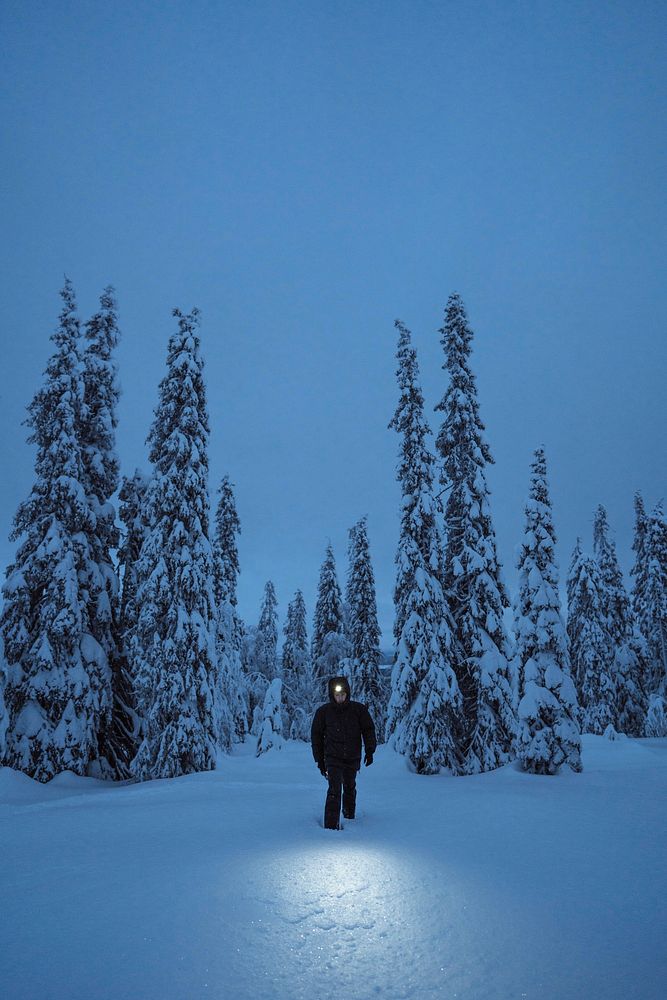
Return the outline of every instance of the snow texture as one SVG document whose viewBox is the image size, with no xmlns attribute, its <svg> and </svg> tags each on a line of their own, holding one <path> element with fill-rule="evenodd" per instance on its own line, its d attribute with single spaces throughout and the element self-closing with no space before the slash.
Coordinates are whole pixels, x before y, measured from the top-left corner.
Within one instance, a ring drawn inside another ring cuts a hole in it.
<svg viewBox="0 0 667 1000">
<path fill-rule="evenodd" d="M 118 1000 L 125 997 L 146 1000 L 367 1000 L 511 1000 L 663 1000 L 667 966 L 664 931 L 667 884 L 663 832 L 667 824 L 667 740 L 608 740 L 588 735 L 583 742 L 584 773 L 545 778 L 526 774 L 511 766 L 469 778 L 421 778 L 409 772 L 403 759 L 385 747 L 359 776 L 357 819 L 338 832 L 320 827 L 325 785 L 303 743 L 288 743 L 282 751 L 255 758 L 253 741 L 220 759 L 217 771 L 133 785 L 114 784 L 63 774 L 44 787 L 9 768 L 0 771 L 0 934 L 0 979 L 3 995 L 12 1000 Z"/>
</svg>

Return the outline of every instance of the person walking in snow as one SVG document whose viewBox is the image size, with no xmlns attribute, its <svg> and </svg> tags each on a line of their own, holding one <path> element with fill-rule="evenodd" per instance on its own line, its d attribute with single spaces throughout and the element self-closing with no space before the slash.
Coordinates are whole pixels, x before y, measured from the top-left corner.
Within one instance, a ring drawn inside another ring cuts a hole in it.
<svg viewBox="0 0 667 1000">
<path fill-rule="evenodd" d="M 361 765 L 363 739 L 364 759 L 366 766 L 372 764 L 377 744 L 374 724 L 366 705 L 350 700 L 350 686 L 347 678 L 341 676 L 331 678 L 328 683 L 329 702 L 322 705 L 316 710 L 311 729 L 311 745 L 314 759 L 322 775 L 328 779 L 328 788 L 325 805 L 324 826 L 329 829 L 340 829 L 341 791 L 343 815 L 345 819 L 354 819 L 356 802 L 356 775 Z"/>
</svg>

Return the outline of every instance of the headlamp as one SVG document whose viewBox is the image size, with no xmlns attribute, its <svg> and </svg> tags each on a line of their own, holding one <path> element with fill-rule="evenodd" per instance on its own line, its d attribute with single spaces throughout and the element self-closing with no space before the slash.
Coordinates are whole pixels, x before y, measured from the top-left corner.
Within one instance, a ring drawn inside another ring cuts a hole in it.
<svg viewBox="0 0 667 1000">
<path fill-rule="evenodd" d="M 343 691 L 343 686 L 341 685 L 335 685 L 334 690 L 337 693 L 339 693 Z"/>
</svg>

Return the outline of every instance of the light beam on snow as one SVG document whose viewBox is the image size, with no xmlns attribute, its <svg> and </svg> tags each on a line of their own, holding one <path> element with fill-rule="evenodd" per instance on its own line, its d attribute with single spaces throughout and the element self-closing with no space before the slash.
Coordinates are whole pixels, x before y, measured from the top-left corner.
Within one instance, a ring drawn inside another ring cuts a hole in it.
<svg viewBox="0 0 667 1000">
<path fill-rule="evenodd" d="M 344 832 L 326 831 L 331 843 L 320 843 L 265 858 L 250 880 L 261 887 L 261 900 L 264 904 L 257 940 L 264 955 L 273 955 L 269 971 L 261 971 L 262 958 L 254 952 L 260 976 L 273 982 L 298 983 L 317 992 L 327 971 L 335 974 L 335 982 L 351 996 L 359 995 L 359 984 L 354 977 L 363 974 L 363 995 L 384 994 L 388 979 L 401 982 L 404 995 L 417 995 L 419 986 L 419 956 L 429 935 L 423 923 L 414 891 L 415 882 L 424 879 L 423 871 L 416 872 L 410 862 L 392 852 L 351 843 Z"/>
</svg>

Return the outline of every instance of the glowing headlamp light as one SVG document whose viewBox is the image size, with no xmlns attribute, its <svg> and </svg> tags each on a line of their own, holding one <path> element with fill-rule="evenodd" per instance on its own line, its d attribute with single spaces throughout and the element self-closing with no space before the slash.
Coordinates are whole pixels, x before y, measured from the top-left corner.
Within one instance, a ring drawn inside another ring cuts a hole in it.
<svg viewBox="0 0 667 1000">
<path fill-rule="evenodd" d="M 343 691 L 343 686 L 341 685 L 335 685 L 334 690 L 337 693 L 339 693 Z"/>
</svg>

